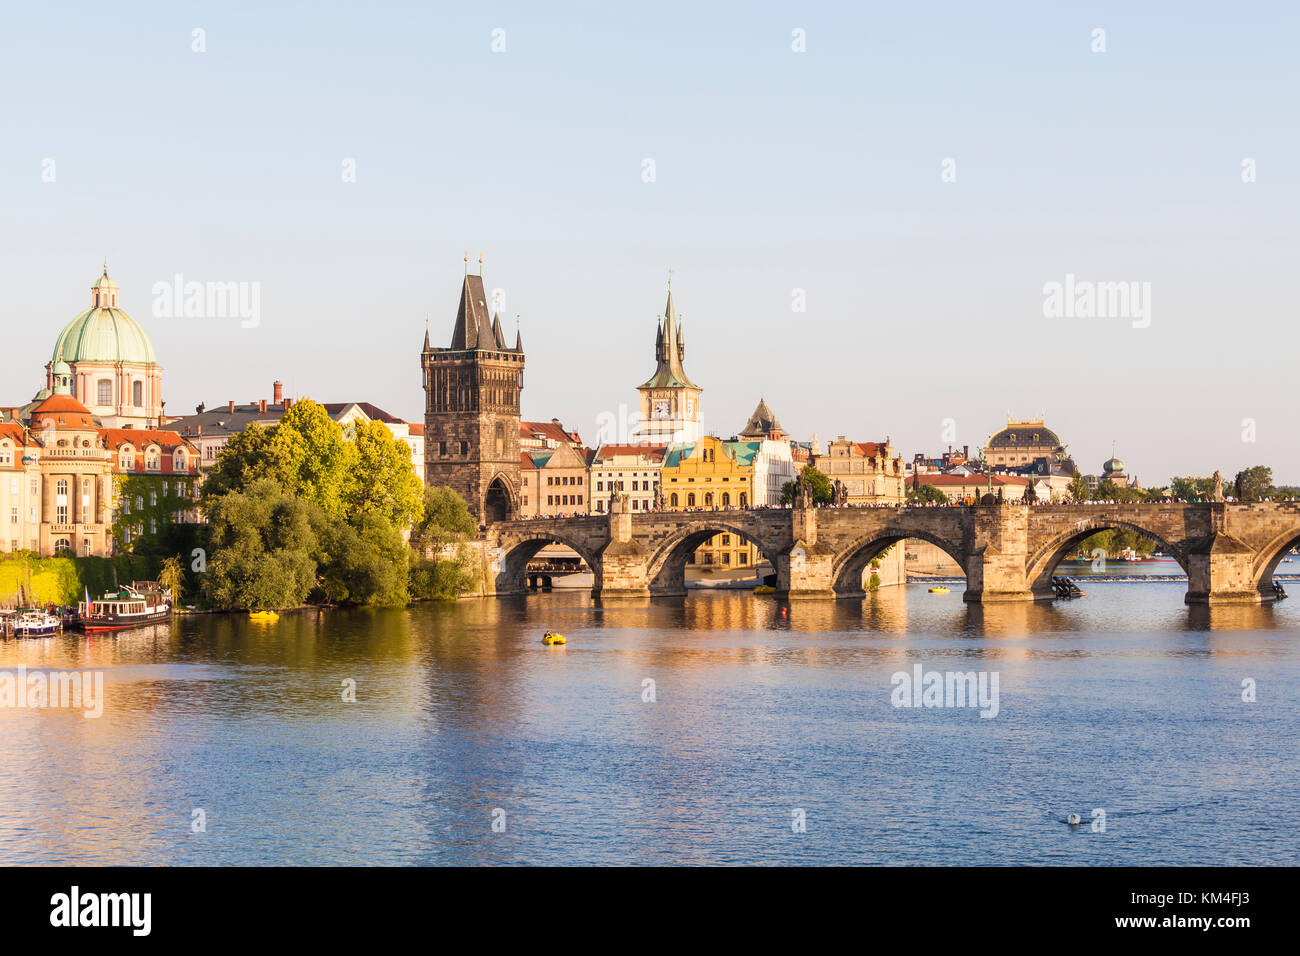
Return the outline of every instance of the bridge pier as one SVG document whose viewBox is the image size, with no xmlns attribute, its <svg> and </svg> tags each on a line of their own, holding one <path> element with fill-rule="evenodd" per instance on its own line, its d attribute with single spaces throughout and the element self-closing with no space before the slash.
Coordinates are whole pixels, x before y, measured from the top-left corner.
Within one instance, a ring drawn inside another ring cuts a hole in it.
<svg viewBox="0 0 1300 956">
<path fill-rule="evenodd" d="M 1270 591 L 1266 595 L 1256 586 L 1254 568 L 1258 552 L 1231 535 L 1218 531 L 1188 551 L 1188 589 L 1184 599 L 1186 604 L 1221 605 L 1257 604 L 1272 602 L 1276 596 Z"/>
<path fill-rule="evenodd" d="M 792 545 L 774 556 L 773 561 L 777 577 L 776 593 L 779 598 L 787 600 L 836 599 L 834 566 L 836 554 L 835 549 L 818 543 L 817 521 L 818 513 L 816 509 L 797 506 L 790 511 Z"/>
</svg>

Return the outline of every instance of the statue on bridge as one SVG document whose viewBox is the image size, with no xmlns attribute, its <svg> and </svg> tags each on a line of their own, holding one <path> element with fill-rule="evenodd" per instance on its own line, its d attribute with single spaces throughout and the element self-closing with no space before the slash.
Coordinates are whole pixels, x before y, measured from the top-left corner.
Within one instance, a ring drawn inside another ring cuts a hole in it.
<svg viewBox="0 0 1300 956">
<path fill-rule="evenodd" d="M 664 511 L 665 503 L 662 485 L 658 483 L 655 485 L 654 506 L 654 511 Z"/>
<path fill-rule="evenodd" d="M 1223 480 L 1220 471 L 1216 469 L 1212 477 L 1213 481 L 1213 485 L 1212 500 L 1216 502 L 1222 502 L 1225 500 L 1223 488 Z"/>
<path fill-rule="evenodd" d="M 840 480 L 836 479 L 832 487 L 832 505 L 839 506 L 847 504 L 848 494 L 847 486 Z"/>
</svg>

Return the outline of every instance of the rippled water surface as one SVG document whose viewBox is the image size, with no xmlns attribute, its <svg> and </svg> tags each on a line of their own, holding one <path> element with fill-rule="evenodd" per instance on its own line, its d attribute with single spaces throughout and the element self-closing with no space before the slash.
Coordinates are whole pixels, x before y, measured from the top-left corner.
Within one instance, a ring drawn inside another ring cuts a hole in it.
<svg viewBox="0 0 1300 956">
<path fill-rule="evenodd" d="M 1183 582 L 1089 582 L 1087 598 L 1057 605 L 966 608 L 960 590 L 933 596 L 920 586 L 883 590 L 859 602 L 779 603 L 747 593 L 694 594 L 688 599 L 602 605 L 577 592 L 396 610 L 290 614 L 271 626 L 223 616 L 197 616 L 116 637 L 76 635 L 0 643 L 0 669 L 100 669 L 107 703 L 99 720 L 68 710 L 0 709 L 0 862 L 148 864 L 393 863 L 544 863 L 1295 864 L 1300 854 L 1292 812 L 1300 795 L 1300 600 L 1240 609 L 1187 608 Z M 970 708 L 894 708 L 890 676 L 920 663 L 927 670 L 997 672 L 1000 712 L 989 720 Z M 1066 812 L 1107 811 L 1105 833 L 1062 825 Z M 548 626 L 569 636 L 564 648 L 543 648 L 538 639 Z M 804 810 L 807 832 L 793 832 L 794 810 Z M 206 816 L 206 832 L 191 832 L 196 808 Z M 1255 681 L 1257 701 L 1241 700 L 1246 679 Z M 356 703 L 341 700 L 346 681 L 355 681 Z M 497 808 L 504 812 L 505 832 L 492 832 Z M 646 679 L 654 681 L 655 702 L 643 700 Z"/>
</svg>

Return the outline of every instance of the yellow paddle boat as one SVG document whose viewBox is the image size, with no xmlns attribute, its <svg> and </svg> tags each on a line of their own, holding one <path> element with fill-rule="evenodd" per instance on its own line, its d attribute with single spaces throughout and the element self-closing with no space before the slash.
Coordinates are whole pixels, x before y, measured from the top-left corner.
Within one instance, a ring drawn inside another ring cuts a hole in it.
<svg viewBox="0 0 1300 956">
<path fill-rule="evenodd" d="M 565 645 L 567 642 L 565 637 L 560 634 L 548 631 L 542 638 L 542 643 L 547 646 L 560 645 Z"/>
<path fill-rule="evenodd" d="M 277 621 L 279 616 L 277 612 L 273 611 L 249 611 L 249 617 L 251 621 L 264 622 L 272 622 Z"/>
<path fill-rule="evenodd" d="M 945 586 L 940 585 L 938 586 L 931 587 L 927 590 L 931 593 L 942 594 L 949 593 L 949 589 Z"/>
</svg>

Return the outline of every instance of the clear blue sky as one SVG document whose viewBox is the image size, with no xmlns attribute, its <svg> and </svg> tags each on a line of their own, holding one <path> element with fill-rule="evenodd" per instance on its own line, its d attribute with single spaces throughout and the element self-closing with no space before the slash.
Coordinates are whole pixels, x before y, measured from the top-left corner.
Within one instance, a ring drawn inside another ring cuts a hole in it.
<svg viewBox="0 0 1300 956">
<path fill-rule="evenodd" d="M 367 400 L 414 420 L 422 413 L 418 353 L 428 312 L 434 341 L 449 339 L 466 248 L 485 255 L 485 284 L 507 290 L 505 325 L 520 312 L 527 359 L 524 417 L 562 420 L 594 439 L 597 415 L 635 401 L 635 386 L 649 376 L 668 267 L 687 329 L 687 370 L 704 389 L 705 428 L 727 437 L 741 427 L 761 394 L 797 437 L 892 438 L 903 453 L 940 451 L 943 419 L 955 419 L 957 444 L 978 445 L 1012 413 L 1047 416 L 1086 471 L 1098 471 L 1112 444 L 1145 484 L 1266 462 L 1281 480 L 1300 482 L 1300 443 L 1294 442 L 1300 167 L 1300 16 L 1293 4 L 996 4 L 719 3 L 589 4 L 181 3 L 28 3 L 9 10 L 0 43 L 0 276 L 7 293 L 0 404 L 30 399 L 59 328 L 84 307 L 104 255 L 128 310 L 148 328 L 164 367 L 167 410 L 268 396 L 273 378 L 317 400 Z M 153 318 L 150 287 L 179 272 L 188 280 L 261 282 L 261 325 L 243 330 L 237 320 Z M 1152 283 L 1151 322 L 1044 318 L 1043 286 L 1065 277 Z M 957 182 L 940 182 L 940 163 L 955 158 Z M 1256 160 L 1257 182 L 1241 182 L 1242 159 Z M 207 53 L 191 52 L 193 29 L 206 30 Z M 793 289 L 806 289 L 807 312 L 791 311 Z M 1106 53 L 1090 51 L 1095 27 L 1106 30 Z M 806 53 L 791 51 L 793 29 L 806 30 Z M 642 159 L 655 160 L 656 182 L 642 182 Z M 492 53 L 493 29 L 504 29 L 506 52 Z M 356 161 L 356 183 L 341 181 L 346 158 Z M 1256 442 L 1241 441 L 1245 418 L 1255 420 Z M 42 182 L 43 160 L 55 160 L 55 182 Z"/>
</svg>

